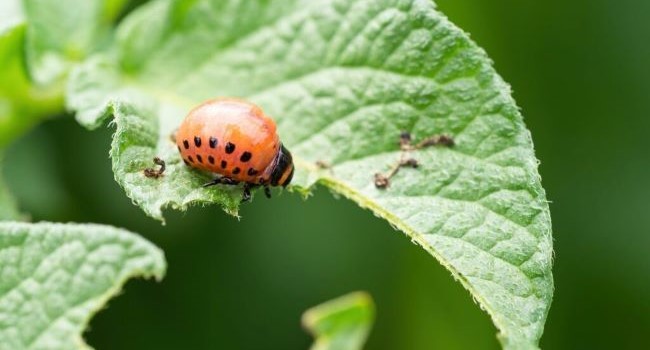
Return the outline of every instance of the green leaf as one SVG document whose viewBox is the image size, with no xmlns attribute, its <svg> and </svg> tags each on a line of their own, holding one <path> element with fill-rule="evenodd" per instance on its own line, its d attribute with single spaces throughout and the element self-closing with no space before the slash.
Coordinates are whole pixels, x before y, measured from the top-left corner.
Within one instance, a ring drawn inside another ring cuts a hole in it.
<svg viewBox="0 0 650 350">
<path fill-rule="evenodd" d="M 28 60 L 32 76 L 39 84 L 48 84 L 64 79 L 71 67 L 83 59 L 92 52 L 105 45 L 110 37 L 112 23 L 128 0 L 23 0 L 25 14 L 29 23 L 27 46 Z"/>
<path fill-rule="evenodd" d="M 71 67 L 92 52 L 105 45 L 109 40 L 113 21 L 127 2 L 126 0 L 87 0 L 83 1 L 65 0 L 3 0 L 0 6 L 0 78 L 0 144 L 1 148 L 44 118 L 56 114 L 63 112 L 63 99 L 64 81 Z"/>
<path fill-rule="evenodd" d="M 276 119 L 283 143 L 293 152 L 297 168 L 293 189 L 305 192 L 315 183 L 324 184 L 388 221 L 442 263 L 492 317 L 505 348 L 537 348 L 553 293 L 551 224 L 548 206 L 537 169 L 531 138 L 508 87 L 493 69 L 485 53 L 426 0 L 355 0 L 284 1 L 280 4 L 263 1 L 196 1 L 190 2 L 154 1 L 129 16 L 118 29 L 118 42 L 111 52 L 93 59 L 75 72 L 68 89 L 68 102 L 82 124 L 95 128 L 111 116 L 117 128 L 111 151 L 116 180 L 147 214 L 162 220 L 160 207 L 169 206 L 182 209 L 191 202 L 216 202 L 233 212 L 238 190 L 221 186 L 205 189 L 198 187 L 208 177 L 184 166 L 169 136 L 192 106 L 214 96 L 241 96 L 259 105 Z M 420 169 L 404 169 L 395 176 L 389 189 L 377 189 L 372 182 L 374 173 L 385 171 L 401 157 L 397 142 L 401 130 L 409 130 L 417 141 L 434 134 L 450 134 L 457 142 L 454 148 L 432 147 L 411 153 L 420 163 Z M 150 180 L 141 174 L 156 154 L 168 162 L 168 176 Z M 332 165 L 327 169 L 317 166 L 320 161 Z"/>
<path fill-rule="evenodd" d="M 0 348 L 17 350 L 28 349 L 50 349 L 54 350 L 87 349 L 81 337 L 81 333 L 93 315 L 104 306 L 108 299 L 118 292 L 127 279 L 138 276 L 162 278 L 166 268 L 163 253 L 156 247 L 133 233 L 107 226 L 83 224 L 24 223 L 4 222 L 0 225 L 0 335 Z"/>
<path fill-rule="evenodd" d="M 25 68 L 24 53 L 24 42 L 25 26 L 23 22 L 0 29 L 0 78 L 0 126 L 0 149 L 4 147 L 13 139 L 23 133 L 42 119 L 63 109 L 63 87 L 54 85 L 46 87 L 37 86 L 32 83 Z"/>
<path fill-rule="evenodd" d="M 368 294 L 361 292 L 356 292 L 338 298 L 319 305 L 308 310 L 303 315 L 303 326 L 315 336 L 316 340 L 310 350 L 361 350 L 370 331 L 374 318 L 374 305 L 372 299 Z"/>
</svg>

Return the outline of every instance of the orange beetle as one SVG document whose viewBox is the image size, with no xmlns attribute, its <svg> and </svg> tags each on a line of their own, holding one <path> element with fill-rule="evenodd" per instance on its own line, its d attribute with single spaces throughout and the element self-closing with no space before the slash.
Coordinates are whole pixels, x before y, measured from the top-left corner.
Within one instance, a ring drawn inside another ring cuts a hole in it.
<svg viewBox="0 0 650 350">
<path fill-rule="evenodd" d="M 218 174 L 211 182 L 205 184 L 204 187 L 220 184 L 235 185 L 242 182 L 244 186 L 242 201 L 248 201 L 250 197 L 250 190 L 263 185 L 267 198 L 271 196 L 269 186 L 287 186 L 292 179 L 294 171 L 291 153 L 280 142 L 274 121 L 257 106 L 245 101 L 227 98 L 218 98 L 207 101 L 190 111 L 176 133 L 176 144 L 185 164 L 194 168 Z"/>
</svg>

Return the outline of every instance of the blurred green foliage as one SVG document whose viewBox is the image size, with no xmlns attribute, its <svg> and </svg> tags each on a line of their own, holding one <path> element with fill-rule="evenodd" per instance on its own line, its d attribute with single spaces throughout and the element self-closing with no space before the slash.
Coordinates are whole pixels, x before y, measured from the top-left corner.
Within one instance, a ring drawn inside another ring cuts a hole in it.
<svg viewBox="0 0 650 350">
<path fill-rule="evenodd" d="M 170 269 L 162 284 L 129 281 L 125 294 L 114 300 L 93 321 L 85 338 L 98 349 L 259 348 L 307 349 L 312 339 L 299 328 L 300 314 L 309 307 L 352 290 L 367 290 L 377 302 L 377 316 L 367 349 L 498 349 L 490 319 L 474 305 L 468 293 L 425 253 L 385 223 L 345 200 L 338 200 L 322 189 L 306 202 L 287 192 L 269 202 L 261 198 L 242 208 L 242 221 L 227 216 L 215 207 L 195 208 L 186 214 L 170 213 L 165 228 L 147 218 L 128 200 L 113 179 L 107 152 L 111 129 L 89 134 L 68 117 L 47 122 L 12 145 L 4 160 L 6 181 L 24 210 L 32 214 L 34 220 L 86 221 L 119 225 L 142 234 L 165 250 Z M 646 215 L 650 193 L 650 140 L 645 133 L 650 129 L 650 68 L 650 21 L 650 2 L 632 1 L 523 2 L 512 0 L 438 0 L 438 7 L 488 52 L 500 74 L 513 86 L 514 94 L 532 132 L 554 220 L 556 293 L 541 346 L 548 349 L 638 349 L 650 346 L 646 333 L 650 328 L 650 260 L 647 253 L 650 242 L 650 215 Z"/>
<path fill-rule="evenodd" d="M 302 326 L 314 336 L 315 341 L 310 350 L 351 350 L 362 349 L 372 326 L 374 315 L 374 305 L 372 299 L 366 292 L 354 292 L 311 308 L 304 313 L 302 319 Z"/>
</svg>

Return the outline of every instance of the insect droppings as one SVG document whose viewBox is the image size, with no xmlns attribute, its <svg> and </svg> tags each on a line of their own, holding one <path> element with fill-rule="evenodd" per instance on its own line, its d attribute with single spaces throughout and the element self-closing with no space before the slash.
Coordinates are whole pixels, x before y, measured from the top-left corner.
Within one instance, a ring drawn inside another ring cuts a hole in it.
<svg viewBox="0 0 650 350">
<path fill-rule="evenodd" d="M 381 173 L 376 173 L 374 176 L 374 183 L 376 188 L 380 189 L 384 189 L 390 186 L 390 179 L 397 174 L 400 168 L 406 167 L 415 168 L 419 167 L 418 161 L 414 158 L 406 158 L 409 152 L 432 146 L 438 146 L 453 147 L 455 143 L 452 137 L 447 135 L 434 135 L 427 138 L 414 145 L 412 143 L 412 138 L 410 133 L 406 131 L 401 131 L 400 136 L 399 145 L 402 152 L 397 163 L 393 165 L 389 171 L 385 174 Z"/>
</svg>

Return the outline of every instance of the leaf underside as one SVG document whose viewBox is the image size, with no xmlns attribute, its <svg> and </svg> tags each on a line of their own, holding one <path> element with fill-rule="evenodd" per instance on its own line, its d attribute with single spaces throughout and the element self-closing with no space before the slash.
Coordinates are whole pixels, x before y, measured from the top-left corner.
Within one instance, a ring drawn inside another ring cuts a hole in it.
<svg viewBox="0 0 650 350">
<path fill-rule="evenodd" d="M 129 232 L 107 226 L 84 224 L 23 223 L 1 222 L 0 230 L 0 349 L 88 349 L 80 336 L 89 320 L 106 302 L 109 298 L 116 294 L 127 279 L 138 276 L 162 278 L 165 272 L 165 261 L 161 251 L 145 240 Z"/>
<path fill-rule="evenodd" d="M 307 310 L 303 315 L 302 321 L 303 325 L 316 338 L 310 350 L 361 350 L 366 340 L 374 319 L 374 304 L 371 297 L 363 292 L 355 292 L 324 303 Z"/>
<path fill-rule="evenodd" d="M 149 2 L 124 20 L 117 31 L 117 46 L 111 51 L 93 58 L 72 74 L 68 90 L 68 105 L 82 124 L 94 129 L 111 117 L 116 129 L 111 148 L 114 175 L 129 197 L 149 215 L 162 221 L 162 208 L 170 207 L 183 210 L 192 203 L 216 203 L 235 215 L 241 190 L 219 186 L 207 189 L 199 186 L 211 177 L 184 166 L 170 137 L 189 109 L 200 101 L 217 96 L 243 97 L 259 105 L 276 120 L 283 143 L 294 153 L 297 170 L 292 189 L 304 192 L 319 182 L 384 218 L 441 262 L 491 316 L 505 348 L 537 348 L 553 293 L 551 224 L 548 206 L 537 169 L 531 138 L 507 85 L 498 77 L 484 51 L 436 10 L 429 0 L 295 0 L 272 4 L 266 1 L 160 1 Z M 454 148 L 434 147 L 413 152 L 421 167 L 401 170 L 384 191 L 373 185 L 373 174 L 387 171 L 401 156 L 396 142 L 402 129 L 411 132 L 416 141 L 435 134 L 451 134 L 456 144 Z M 156 155 L 168 163 L 168 171 L 160 179 L 146 178 L 142 172 Z M 317 166 L 318 162 L 329 164 L 328 169 Z"/>
</svg>

